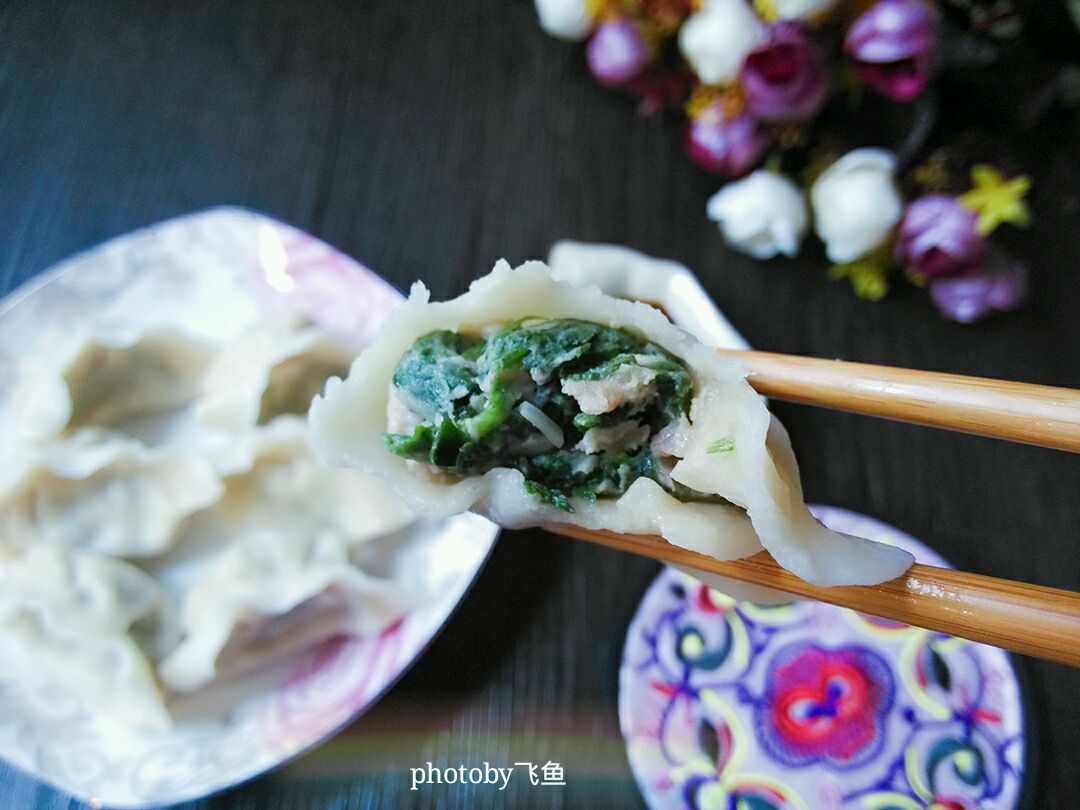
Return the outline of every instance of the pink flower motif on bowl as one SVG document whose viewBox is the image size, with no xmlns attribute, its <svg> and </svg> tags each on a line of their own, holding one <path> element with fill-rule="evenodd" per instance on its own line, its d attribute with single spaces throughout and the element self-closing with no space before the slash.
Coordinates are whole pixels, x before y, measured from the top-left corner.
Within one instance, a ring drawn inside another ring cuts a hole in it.
<svg viewBox="0 0 1080 810">
<path fill-rule="evenodd" d="M 761 744 L 780 760 L 793 766 L 822 760 L 839 769 L 857 765 L 876 754 L 882 744 L 884 719 L 892 706 L 894 695 L 893 681 L 889 667 L 878 654 L 866 648 L 853 646 L 830 650 L 811 644 L 799 643 L 780 649 L 771 667 L 765 695 L 758 711 L 758 729 Z"/>
</svg>

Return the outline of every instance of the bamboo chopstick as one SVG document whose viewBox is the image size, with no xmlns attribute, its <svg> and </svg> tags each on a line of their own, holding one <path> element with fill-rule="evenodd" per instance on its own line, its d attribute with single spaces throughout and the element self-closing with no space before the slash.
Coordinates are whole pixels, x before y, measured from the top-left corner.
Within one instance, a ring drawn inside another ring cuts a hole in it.
<svg viewBox="0 0 1080 810">
<path fill-rule="evenodd" d="M 722 561 L 672 545 L 658 537 L 623 535 L 562 524 L 545 527 L 554 533 L 817 600 L 1080 668 L 1080 593 L 917 564 L 895 580 L 872 586 L 816 587 L 782 568 L 765 552 L 743 559 Z M 722 354 L 738 358 L 746 368 L 750 385 L 762 395 L 779 399 L 1076 452 L 1080 452 L 1080 391 L 1053 387 L 873 365 L 753 351 L 719 350 Z"/>
<path fill-rule="evenodd" d="M 623 535 L 562 524 L 544 526 L 548 531 L 663 561 L 741 580 L 866 613 L 1080 668 L 1080 593 L 1026 584 L 915 563 L 903 576 L 880 585 L 823 587 L 811 585 L 778 565 L 766 551 L 744 559 L 722 561 L 670 544 L 658 537 Z"/>
<path fill-rule="evenodd" d="M 754 351 L 720 350 L 722 354 L 740 359 L 748 370 L 748 381 L 757 392 L 772 398 L 834 409 L 1075 452 L 1080 452 L 1080 390 L 849 362 Z"/>
</svg>

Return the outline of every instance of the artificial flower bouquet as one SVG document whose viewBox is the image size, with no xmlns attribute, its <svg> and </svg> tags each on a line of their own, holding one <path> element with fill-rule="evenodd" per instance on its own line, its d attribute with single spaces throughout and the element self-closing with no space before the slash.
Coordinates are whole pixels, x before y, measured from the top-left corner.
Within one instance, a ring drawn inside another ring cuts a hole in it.
<svg viewBox="0 0 1080 810">
<path fill-rule="evenodd" d="M 933 177 L 934 156 L 910 172 L 917 182 L 904 184 L 896 152 L 872 146 L 837 151 L 835 141 L 869 139 L 857 130 L 858 107 L 879 103 L 866 117 L 876 117 L 882 103 L 913 112 L 905 152 L 914 153 L 929 129 L 920 108 L 941 58 L 941 14 L 925 0 L 842 2 L 833 0 L 562 0 L 535 0 L 542 28 L 556 37 L 586 42 L 587 68 L 602 86 L 627 90 L 639 99 L 642 113 L 654 114 L 669 106 L 686 114 L 685 149 L 692 161 L 729 181 L 707 202 L 707 211 L 731 246 L 758 259 L 797 255 L 811 224 L 832 264 L 831 278 L 847 278 L 861 298 L 880 299 L 898 275 L 926 291 L 942 315 L 964 323 L 1019 306 L 1026 294 L 1025 269 L 987 241 L 999 224 L 1025 226 L 1029 217 L 1024 198 L 1030 184 L 1025 176 L 1008 177 L 992 166 L 974 162 L 962 174 L 966 188 Z"/>
</svg>

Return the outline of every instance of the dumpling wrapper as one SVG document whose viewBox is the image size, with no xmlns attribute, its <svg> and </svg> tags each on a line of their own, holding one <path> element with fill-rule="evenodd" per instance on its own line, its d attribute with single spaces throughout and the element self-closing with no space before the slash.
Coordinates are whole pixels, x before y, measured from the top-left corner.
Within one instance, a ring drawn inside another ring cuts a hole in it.
<svg viewBox="0 0 1080 810">
<path fill-rule="evenodd" d="M 16 429 L 32 440 L 48 440 L 65 431 L 87 426 L 114 427 L 137 418 L 181 407 L 197 395 L 202 375 L 212 358 L 213 348 L 207 344 L 177 331 L 157 330 L 141 333 L 128 330 L 99 335 L 91 334 L 75 337 L 65 334 L 47 334 L 38 353 L 22 360 L 8 407 Z"/>
<path fill-rule="evenodd" d="M 46 333 L 33 353 L 20 358 L 11 388 L 0 409 L 0 418 L 11 428 L 0 451 L 0 494 L 15 488 L 39 458 L 42 445 L 60 439 L 86 427 L 115 429 L 152 446 L 159 443 L 172 427 L 169 423 L 197 395 L 203 374 L 213 354 L 213 346 L 175 330 L 153 330 L 145 332 L 128 329 L 81 334 Z"/>
<path fill-rule="evenodd" d="M 611 298 L 595 287 L 581 288 L 556 280 L 542 262 L 529 262 L 514 270 L 502 260 L 489 275 L 475 281 L 467 293 L 451 301 L 432 303 L 423 283 L 414 284 L 408 301 L 390 316 L 376 340 L 359 355 L 346 379 L 331 378 L 323 396 L 315 398 L 309 416 L 313 445 L 329 463 L 355 467 L 383 478 L 411 505 L 433 518 L 475 509 L 506 528 L 562 523 L 632 534 L 657 534 L 675 544 L 721 559 L 745 557 L 765 548 L 784 567 L 809 582 L 823 586 L 876 583 L 898 577 L 913 561 L 908 552 L 829 530 L 814 519 L 803 502 L 797 468 L 786 433 L 746 381 L 744 368 L 736 360 L 722 357 L 676 326 L 650 305 Z M 735 505 L 680 502 L 649 478 L 638 479 L 619 499 L 573 500 L 574 514 L 543 504 L 524 490 L 521 472 L 501 467 L 479 476 L 457 479 L 392 454 L 383 447 L 392 376 L 397 363 L 418 338 L 435 330 L 473 331 L 526 317 L 578 319 L 632 330 L 684 361 L 695 381 L 689 421 L 669 438 L 674 456 L 680 459 L 670 474 L 674 480 L 701 492 L 717 495 Z M 733 442 L 734 452 L 709 454 L 706 449 L 720 438 Z"/>
<path fill-rule="evenodd" d="M 66 438 L 44 445 L 21 484 L 0 501 L 0 531 L 8 545 L 24 546 L 38 542 L 73 548 L 84 548 L 121 557 L 146 557 L 162 554 L 174 544 L 178 527 L 186 517 L 216 502 L 224 489 L 211 464 L 197 452 L 178 448 L 148 448 L 126 435 L 96 428 L 81 428 Z"/>
<path fill-rule="evenodd" d="M 233 676 L 292 653 L 337 634 L 361 634 L 383 630 L 413 607 L 414 599 L 397 583 L 366 574 L 350 557 L 354 541 L 328 529 L 296 535 L 286 531 L 263 530 L 236 540 L 221 553 L 185 596 L 180 615 L 186 636 L 162 662 L 158 671 L 165 685 L 178 692 L 195 691 L 222 675 Z"/>
<path fill-rule="evenodd" d="M 159 330 L 142 334 L 86 343 L 62 373 L 70 404 L 70 415 L 66 426 L 69 430 L 85 426 L 114 427 L 138 417 L 168 411 L 185 405 L 196 395 L 201 376 L 212 356 L 212 347 L 179 332 Z"/>
<path fill-rule="evenodd" d="M 195 415 L 207 424 L 233 430 L 262 425 L 281 415 L 306 414 L 313 396 L 321 390 L 326 379 L 345 373 L 358 350 L 327 331 L 315 327 L 299 328 L 289 320 L 254 329 L 223 349 L 208 370 L 202 385 L 202 393 L 194 407 Z"/>
<path fill-rule="evenodd" d="M 26 677 L 57 684 L 81 696 L 86 706 L 106 713 L 128 726 L 157 730 L 170 728 L 172 721 L 155 678 L 152 660 L 176 643 L 178 630 L 170 601 L 161 585 L 131 564 L 89 551 L 37 545 L 21 550 L 5 548 L 0 552 L 0 627 L 7 643 L 15 644 L 15 654 L 26 655 L 33 664 L 26 667 Z"/>
<path fill-rule="evenodd" d="M 403 615 L 414 603 L 413 595 L 398 582 L 368 575 L 354 558 L 364 543 L 406 527 L 415 517 L 379 480 L 354 470 L 329 468 L 311 454 L 302 418 L 283 416 L 262 431 L 264 441 L 247 473 L 226 477 L 226 492 L 213 511 L 224 536 L 234 538 L 196 577 L 186 591 L 181 608 L 182 642 L 162 661 L 158 674 L 172 690 L 190 693 L 220 676 L 236 675 L 340 633 L 378 632 Z"/>
</svg>

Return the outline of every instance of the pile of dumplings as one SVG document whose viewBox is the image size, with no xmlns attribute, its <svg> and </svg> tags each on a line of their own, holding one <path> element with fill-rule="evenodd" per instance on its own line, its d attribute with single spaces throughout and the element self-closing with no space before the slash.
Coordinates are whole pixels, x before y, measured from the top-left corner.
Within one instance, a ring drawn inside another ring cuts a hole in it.
<svg viewBox="0 0 1080 810">
<path fill-rule="evenodd" d="M 352 470 L 329 468 L 309 452 L 305 413 L 328 377 L 345 374 L 359 347 L 288 314 L 261 318 L 227 340 L 215 340 L 174 327 L 155 330 L 91 329 L 82 334 L 56 334 L 20 362 L 4 413 L 9 430 L 0 453 L 0 640 L 26 673 L 78 693 L 88 707 L 137 729 L 167 729 L 172 723 L 168 702 L 170 695 L 191 692 L 337 633 L 361 633 L 382 629 L 405 613 L 416 599 L 400 583 L 368 573 L 361 564 L 367 541 L 403 530 L 414 518 L 376 479 Z"/>
</svg>

